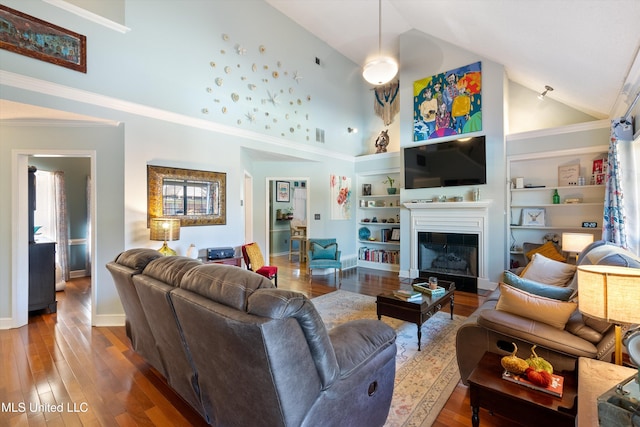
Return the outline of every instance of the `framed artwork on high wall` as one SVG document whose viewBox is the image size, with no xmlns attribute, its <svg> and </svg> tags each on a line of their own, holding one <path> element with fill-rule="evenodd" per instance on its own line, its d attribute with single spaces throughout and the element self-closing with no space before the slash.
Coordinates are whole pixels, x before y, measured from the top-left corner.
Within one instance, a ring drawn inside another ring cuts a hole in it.
<svg viewBox="0 0 640 427">
<path fill-rule="evenodd" d="M 2 5 L 0 5 L 0 24 L 2 31 L 0 31 L 0 48 L 33 58 L 85 73 L 87 69 L 86 58 L 86 36 L 74 32 Z"/>
</svg>

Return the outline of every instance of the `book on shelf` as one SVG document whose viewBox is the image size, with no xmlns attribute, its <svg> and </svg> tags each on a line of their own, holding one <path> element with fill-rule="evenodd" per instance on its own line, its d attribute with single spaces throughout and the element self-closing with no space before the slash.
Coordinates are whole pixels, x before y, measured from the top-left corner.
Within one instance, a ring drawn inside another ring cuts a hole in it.
<svg viewBox="0 0 640 427">
<path fill-rule="evenodd" d="M 544 387 L 534 384 L 527 379 L 525 375 L 517 375 L 505 370 L 502 375 L 503 379 L 523 386 L 549 394 L 558 397 L 562 397 L 563 391 L 564 377 L 556 374 L 552 374 L 552 381 L 550 385 L 546 387 Z"/>
<path fill-rule="evenodd" d="M 428 283 L 424 282 L 422 283 L 417 283 L 412 285 L 413 289 L 419 292 L 427 295 L 433 297 L 443 296 L 446 292 L 445 288 L 439 286 L 435 289 L 430 289 Z"/>
<path fill-rule="evenodd" d="M 420 292 L 407 290 L 397 290 L 393 291 L 393 293 L 396 298 L 399 298 L 406 301 L 412 302 L 421 301 L 422 297 L 422 295 Z"/>
</svg>

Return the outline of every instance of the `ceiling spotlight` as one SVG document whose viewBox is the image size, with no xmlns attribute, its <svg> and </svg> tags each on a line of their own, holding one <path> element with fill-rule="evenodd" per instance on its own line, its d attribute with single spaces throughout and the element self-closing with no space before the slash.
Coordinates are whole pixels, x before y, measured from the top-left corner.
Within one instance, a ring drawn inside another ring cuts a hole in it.
<svg viewBox="0 0 640 427">
<path fill-rule="evenodd" d="M 548 85 L 545 85 L 545 89 L 543 92 L 538 95 L 538 99 L 543 100 L 547 94 L 549 92 L 554 90 L 554 88 Z"/>
<path fill-rule="evenodd" d="M 373 59 L 366 64 L 363 69 L 363 78 L 372 85 L 382 85 L 394 78 L 398 71 L 398 65 L 394 58 L 382 56 L 381 51 L 381 0 L 379 0 L 379 46 L 378 57 Z"/>
<path fill-rule="evenodd" d="M 347 129 L 349 134 L 353 133 L 357 133 L 358 131 L 358 129 L 356 128 L 348 127 Z"/>
</svg>

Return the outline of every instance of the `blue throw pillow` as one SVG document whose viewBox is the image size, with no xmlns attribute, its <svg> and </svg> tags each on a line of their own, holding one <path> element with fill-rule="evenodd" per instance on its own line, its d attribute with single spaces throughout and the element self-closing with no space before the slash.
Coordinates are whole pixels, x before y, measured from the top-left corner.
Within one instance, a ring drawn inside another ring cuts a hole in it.
<svg viewBox="0 0 640 427">
<path fill-rule="evenodd" d="M 325 246 L 319 244 L 314 242 L 312 245 L 313 259 L 330 259 L 334 260 L 336 256 L 337 247 L 337 243 L 331 243 Z"/>
<path fill-rule="evenodd" d="M 505 271 L 503 279 L 504 283 L 529 293 L 548 298 L 564 301 L 568 301 L 573 293 L 573 289 L 566 287 L 545 284 L 520 277 L 509 271 Z"/>
</svg>

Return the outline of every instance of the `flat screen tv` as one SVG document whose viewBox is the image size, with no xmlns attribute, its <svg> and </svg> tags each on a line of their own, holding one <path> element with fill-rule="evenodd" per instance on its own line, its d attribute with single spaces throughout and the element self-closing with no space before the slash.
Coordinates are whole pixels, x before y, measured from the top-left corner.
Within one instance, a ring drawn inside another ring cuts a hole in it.
<svg viewBox="0 0 640 427">
<path fill-rule="evenodd" d="M 486 155 L 485 136 L 467 138 L 404 148 L 404 183 L 406 189 L 411 189 L 441 187 L 486 184 Z"/>
</svg>

